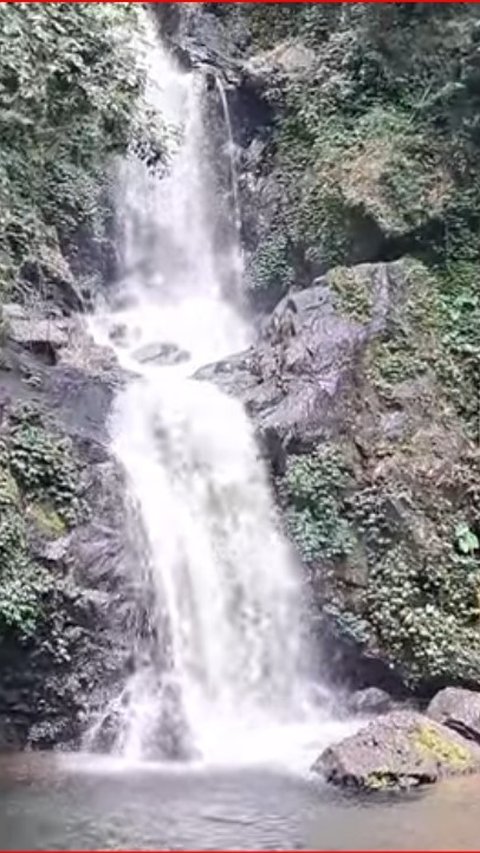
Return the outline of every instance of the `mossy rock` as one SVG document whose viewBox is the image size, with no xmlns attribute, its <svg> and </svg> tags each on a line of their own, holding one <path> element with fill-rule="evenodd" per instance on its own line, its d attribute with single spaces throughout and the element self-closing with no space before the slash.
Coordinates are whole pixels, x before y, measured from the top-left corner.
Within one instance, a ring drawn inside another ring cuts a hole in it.
<svg viewBox="0 0 480 853">
<path fill-rule="evenodd" d="M 67 529 L 66 524 L 59 514 L 52 505 L 41 503 L 31 503 L 28 508 L 28 515 L 32 520 L 39 533 L 49 538 L 57 538 L 63 535 Z"/>
<path fill-rule="evenodd" d="M 21 494 L 17 482 L 7 467 L 2 469 L 0 469 L 0 506 L 3 507 L 11 506 L 18 507 L 20 504 Z"/>
<path fill-rule="evenodd" d="M 372 285 L 372 278 L 368 267 L 361 265 L 355 267 L 336 267 L 327 274 L 327 282 L 337 296 L 337 302 L 340 312 L 345 314 L 352 319 L 365 323 L 370 320 L 375 296 Z"/>
<path fill-rule="evenodd" d="M 342 786 L 374 791 L 389 789 L 404 789 L 437 782 L 441 778 L 480 771 L 480 747 L 451 730 L 426 718 L 415 712 L 395 711 L 378 718 L 356 733 L 337 744 L 326 749 L 312 768 L 328 781 Z"/>
<path fill-rule="evenodd" d="M 429 757 L 450 769 L 454 772 L 462 773 L 474 769 L 472 754 L 468 747 L 468 742 L 462 743 L 452 741 L 449 731 L 443 732 L 427 723 L 418 726 L 415 732 L 414 739 L 416 747 L 419 751 L 424 753 Z"/>
</svg>

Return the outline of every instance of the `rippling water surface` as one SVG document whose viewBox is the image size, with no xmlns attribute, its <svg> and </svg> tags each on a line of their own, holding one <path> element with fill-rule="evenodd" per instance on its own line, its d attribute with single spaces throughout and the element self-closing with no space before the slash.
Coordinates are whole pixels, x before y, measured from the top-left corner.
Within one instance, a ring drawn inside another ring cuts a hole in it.
<svg viewBox="0 0 480 853">
<path fill-rule="evenodd" d="M 400 797 L 351 797 L 325 787 L 316 779 L 258 769 L 226 770 L 189 769 L 146 765 L 136 768 L 83 756 L 53 756 L 34 754 L 2 758 L 0 769 L 0 848 L 4 850 L 87 849 L 211 849 L 262 849 L 361 849 L 453 849 L 472 850 L 480 848 L 479 798 L 480 779 L 471 778 L 447 782 L 431 791 Z"/>
</svg>

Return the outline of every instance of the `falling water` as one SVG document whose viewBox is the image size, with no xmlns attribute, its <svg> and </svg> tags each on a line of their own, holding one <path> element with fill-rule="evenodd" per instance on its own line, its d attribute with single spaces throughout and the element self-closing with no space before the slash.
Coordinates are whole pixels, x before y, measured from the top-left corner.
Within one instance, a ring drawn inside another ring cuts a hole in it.
<svg viewBox="0 0 480 853">
<path fill-rule="evenodd" d="M 202 73 L 181 71 L 157 43 L 148 52 L 147 96 L 153 109 L 175 131 L 170 144 L 170 167 L 163 177 L 150 172 L 137 158 L 128 158 L 122 168 L 119 210 L 124 219 L 122 307 L 96 316 L 93 326 L 98 340 L 114 340 L 119 360 L 138 376 L 117 399 L 111 425 L 114 451 L 128 473 L 131 496 L 139 510 L 148 542 L 149 566 L 155 590 L 150 616 L 164 645 L 163 670 L 141 663 L 116 702 L 125 717 L 115 748 L 133 760 L 149 755 L 161 725 L 173 725 L 164 705 L 174 699 L 176 717 L 182 716 L 182 731 L 194 753 L 206 760 L 258 760 L 290 752 L 311 736 L 305 649 L 301 633 L 302 606 L 299 576 L 290 548 L 279 530 L 265 472 L 258 456 L 252 428 L 241 404 L 208 383 L 190 378 L 198 367 L 245 348 L 250 340 L 250 330 L 225 298 L 220 262 L 215 252 L 210 212 L 216 204 L 210 190 L 206 158 L 208 135 L 203 121 L 204 89 Z"/>
<path fill-rule="evenodd" d="M 220 78 L 216 76 L 216 85 L 222 107 L 222 111 L 225 124 L 227 139 L 227 147 L 229 158 L 231 188 L 233 203 L 233 210 L 237 234 L 237 238 L 240 238 L 241 226 L 241 216 L 239 195 L 238 188 L 238 177 L 235 156 L 235 145 L 233 137 L 233 131 L 228 102 L 224 86 Z"/>
</svg>

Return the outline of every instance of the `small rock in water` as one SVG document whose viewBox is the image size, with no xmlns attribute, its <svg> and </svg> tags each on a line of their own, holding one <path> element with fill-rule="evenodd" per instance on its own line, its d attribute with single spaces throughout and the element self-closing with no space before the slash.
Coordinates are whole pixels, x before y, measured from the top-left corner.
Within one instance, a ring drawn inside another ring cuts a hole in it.
<svg viewBox="0 0 480 853">
<path fill-rule="evenodd" d="M 355 692 L 350 696 L 347 705 L 348 711 L 353 714 L 366 716 L 376 714 L 382 714 L 392 710 L 393 704 L 391 697 L 386 691 L 376 687 L 369 687 Z"/>
<path fill-rule="evenodd" d="M 152 363 L 162 366 L 172 366 L 187 361 L 190 357 L 189 353 L 185 350 L 180 349 L 178 346 L 172 343 L 154 343 L 143 346 L 134 352 L 134 358 L 141 363 Z"/>
<path fill-rule="evenodd" d="M 480 771 L 480 747 L 444 726 L 416 712 L 396 711 L 379 718 L 355 734 L 326 749 L 313 765 L 312 770 L 322 775 L 327 781 L 340 786 L 368 790 L 403 789 L 436 782 L 443 777 L 472 773 Z"/>
<path fill-rule="evenodd" d="M 117 323 L 109 330 L 109 337 L 114 343 L 119 344 L 124 344 L 125 340 L 128 330 L 126 324 L 122 323 Z"/>
</svg>

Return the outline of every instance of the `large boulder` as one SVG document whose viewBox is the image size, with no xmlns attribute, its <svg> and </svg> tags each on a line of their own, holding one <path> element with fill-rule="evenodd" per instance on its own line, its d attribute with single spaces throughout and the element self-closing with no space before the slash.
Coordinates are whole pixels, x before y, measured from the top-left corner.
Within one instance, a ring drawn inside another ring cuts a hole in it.
<svg viewBox="0 0 480 853">
<path fill-rule="evenodd" d="M 427 715 L 432 719 L 456 731 L 465 737 L 480 743 L 480 693 L 464 689 L 452 687 L 448 687 L 438 692 L 428 706 Z"/>
<path fill-rule="evenodd" d="M 444 726 L 414 712 L 398 711 L 379 718 L 358 732 L 335 745 L 328 747 L 311 768 L 327 781 L 340 786 L 369 790 L 404 789 L 437 782 L 441 778 L 480 771 L 480 748 Z"/>
<path fill-rule="evenodd" d="M 309 449 L 321 438 L 327 438 L 340 430 L 347 417 L 346 404 L 360 386 L 359 367 L 367 336 L 360 324 L 340 316 L 335 309 L 334 295 L 325 282 L 307 290 L 294 293 L 282 299 L 263 326 L 256 349 L 203 369 L 197 373 L 197 378 L 212 380 L 229 392 L 240 396 L 257 426 L 260 437 L 274 435 L 287 450 Z"/>
</svg>

